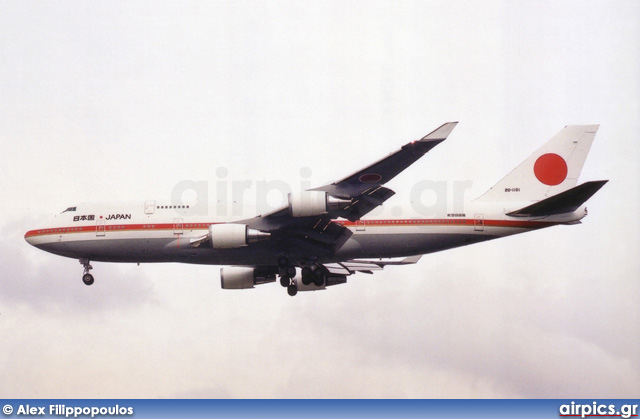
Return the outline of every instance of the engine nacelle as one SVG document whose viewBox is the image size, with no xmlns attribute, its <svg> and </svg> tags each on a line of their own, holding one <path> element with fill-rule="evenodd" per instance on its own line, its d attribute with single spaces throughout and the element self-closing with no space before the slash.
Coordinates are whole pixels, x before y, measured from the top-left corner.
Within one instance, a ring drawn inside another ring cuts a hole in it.
<svg viewBox="0 0 640 419">
<path fill-rule="evenodd" d="M 330 196 L 324 191 L 308 191 L 291 192 L 288 196 L 290 214 L 294 217 L 301 217 L 316 216 L 325 214 L 330 210 L 346 207 L 351 201 Z"/>
<path fill-rule="evenodd" d="M 244 224 L 238 224 L 229 223 L 225 224 L 214 224 L 209 227 L 209 236 L 213 249 L 227 249 L 243 247 L 251 243 L 269 238 L 270 233 L 248 228 L 248 226 Z"/>
<path fill-rule="evenodd" d="M 276 281 L 276 272 L 273 270 L 256 268 L 242 267 L 226 267 L 220 269 L 221 287 L 224 289 L 243 289 L 254 288 L 255 285 L 272 282 Z"/>
</svg>

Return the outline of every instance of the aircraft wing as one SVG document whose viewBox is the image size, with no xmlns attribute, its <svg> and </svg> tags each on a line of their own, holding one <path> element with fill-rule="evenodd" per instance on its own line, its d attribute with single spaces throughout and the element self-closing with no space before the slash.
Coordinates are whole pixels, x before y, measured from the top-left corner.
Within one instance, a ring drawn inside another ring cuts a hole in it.
<svg viewBox="0 0 640 419">
<path fill-rule="evenodd" d="M 445 140 L 458 122 L 450 122 L 444 124 L 419 140 L 408 143 L 392 154 L 334 183 L 305 191 L 307 201 L 301 201 L 302 211 L 294 210 L 291 195 L 289 205 L 271 212 L 242 222 L 251 228 L 270 233 L 275 240 L 295 240 L 300 237 L 300 246 L 317 246 L 313 254 L 323 253 L 322 248 L 331 253 L 349 238 L 351 231 L 333 220 L 340 218 L 356 221 L 394 195 L 392 190 L 383 186 L 438 144 Z M 325 200 L 322 209 L 314 213 L 305 211 L 318 203 L 317 198 Z M 329 202 L 338 203 L 330 208 Z"/>
<path fill-rule="evenodd" d="M 350 205 L 330 212 L 330 218 L 336 218 L 341 217 L 354 221 L 359 219 L 364 215 L 381 204 L 396 193 L 383 185 L 392 179 L 437 145 L 446 139 L 458 122 L 447 122 L 419 140 L 407 143 L 398 150 L 370 165 L 340 180 L 327 185 L 315 188 L 309 191 L 321 191 L 332 197 L 350 201 Z M 271 214 L 277 214 L 282 210 L 277 210 Z"/>
<path fill-rule="evenodd" d="M 408 167 L 438 144 L 445 140 L 458 122 L 447 122 L 421 139 L 404 145 L 399 150 L 376 162 L 342 179 L 331 184 L 312 189 L 312 191 L 325 191 L 328 195 L 344 199 L 351 199 L 351 204 L 335 213 L 334 215 L 353 221 L 357 220 L 381 204 L 395 194 L 391 189 L 382 186 Z"/>
<path fill-rule="evenodd" d="M 325 191 L 331 195 L 343 198 L 355 198 L 388 182 L 441 142 L 445 140 L 458 123 L 449 121 L 417 141 L 410 142 L 388 156 L 334 183 L 313 189 L 317 191 Z"/>
<path fill-rule="evenodd" d="M 288 248 L 294 248 L 302 252 L 319 256 L 332 254 L 345 243 L 353 233 L 341 224 L 332 220 L 327 214 L 322 215 L 305 217 L 292 217 L 287 207 L 266 215 L 243 221 L 250 228 L 269 233 L 272 240 Z"/>
</svg>

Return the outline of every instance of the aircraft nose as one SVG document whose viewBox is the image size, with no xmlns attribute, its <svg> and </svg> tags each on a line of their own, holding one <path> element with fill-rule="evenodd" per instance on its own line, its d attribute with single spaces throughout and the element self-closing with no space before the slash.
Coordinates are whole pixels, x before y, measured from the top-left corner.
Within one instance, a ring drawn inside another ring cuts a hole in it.
<svg viewBox="0 0 640 419">
<path fill-rule="evenodd" d="M 37 242 L 38 231 L 36 230 L 31 230 L 27 232 L 26 232 L 24 237 L 27 242 L 28 243 L 33 246 L 37 247 L 38 241 Z"/>
</svg>

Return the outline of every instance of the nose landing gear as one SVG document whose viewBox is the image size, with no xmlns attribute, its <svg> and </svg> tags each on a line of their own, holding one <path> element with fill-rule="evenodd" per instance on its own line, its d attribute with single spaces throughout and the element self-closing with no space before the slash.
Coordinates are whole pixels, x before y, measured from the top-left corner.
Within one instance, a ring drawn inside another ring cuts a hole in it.
<svg viewBox="0 0 640 419">
<path fill-rule="evenodd" d="M 84 268 L 84 271 L 82 279 L 83 283 L 88 286 L 93 284 L 94 282 L 94 277 L 89 272 L 89 271 L 94 268 L 90 265 L 90 263 L 89 259 L 80 259 L 80 264 L 82 264 Z"/>
</svg>

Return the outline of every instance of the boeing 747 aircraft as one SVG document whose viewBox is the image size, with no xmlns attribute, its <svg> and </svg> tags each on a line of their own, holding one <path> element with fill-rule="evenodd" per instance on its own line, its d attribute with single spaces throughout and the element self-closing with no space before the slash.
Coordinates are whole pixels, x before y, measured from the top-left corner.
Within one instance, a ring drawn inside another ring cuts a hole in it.
<svg viewBox="0 0 640 419">
<path fill-rule="evenodd" d="M 599 125 L 577 125 L 564 128 L 492 188 L 475 200 L 465 203 L 463 212 L 444 212 L 428 218 L 385 219 L 365 216 L 395 194 L 384 185 L 448 137 L 457 123 L 452 121 L 443 125 L 421 139 L 407 144 L 388 156 L 334 183 L 288 195 L 288 205 L 274 211 L 247 219 L 198 215 L 194 208 L 151 199 L 128 206 L 80 205 L 68 207 L 48 226 L 28 231 L 24 238 L 33 246 L 54 254 L 79 259 L 84 268 L 83 281 L 87 286 L 93 284 L 90 261 L 146 263 L 151 262 L 176 262 L 218 265 L 231 265 L 220 269 L 221 284 L 223 289 L 244 289 L 279 280 L 292 297 L 299 291 L 312 291 L 347 282 L 347 277 L 357 272 L 372 273 L 389 265 L 415 264 L 421 255 L 561 224 L 577 224 L 588 213 L 584 203 L 608 181 L 590 181 L 577 186 L 577 181 Z"/>
</svg>

